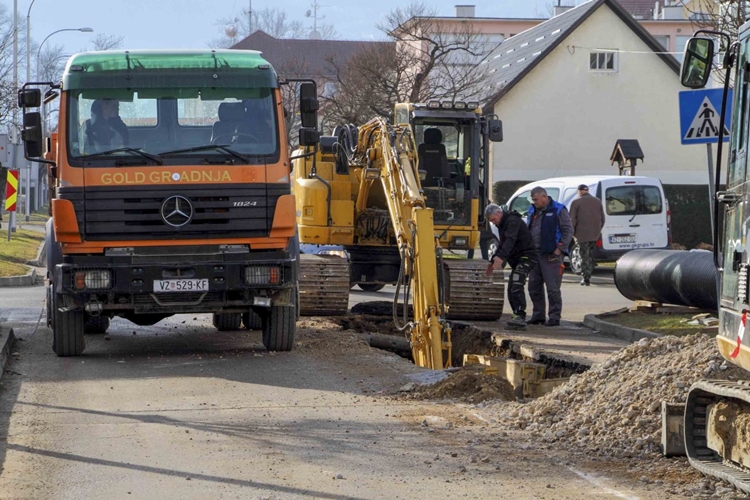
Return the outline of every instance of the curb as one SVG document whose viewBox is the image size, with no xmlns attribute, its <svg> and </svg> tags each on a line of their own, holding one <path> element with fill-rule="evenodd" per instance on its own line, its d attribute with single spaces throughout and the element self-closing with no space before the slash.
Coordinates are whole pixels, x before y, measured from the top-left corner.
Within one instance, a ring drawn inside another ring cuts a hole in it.
<svg viewBox="0 0 750 500">
<path fill-rule="evenodd" d="M 37 274 L 35 269 L 31 269 L 29 273 L 25 275 L 20 276 L 4 277 L 0 277 L 0 287 L 26 287 L 35 285 Z"/>
<path fill-rule="evenodd" d="M 662 335 L 649 331 L 627 327 L 602 320 L 594 314 L 589 314 L 584 317 L 583 325 L 598 332 L 603 335 L 613 337 L 632 342 L 638 341 L 643 338 L 658 338 Z M 607 316 L 606 313 L 602 315 Z"/>
<path fill-rule="evenodd" d="M 46 253 L 46 242 L 42 241 L 37 251 L 35 259 L 27 262 L 27 265 L 38 267 L 46 267 L 46 261 L 45 263 Z"/>
<path fill-rule="evenodd" d="M 0 330 L 0 380 L 4 373 L 4 369 L 7 362 L 9 358 L 12 347 L 15 341 L 15 336 L 12 328 L 5 332 Z"/>
</svg>

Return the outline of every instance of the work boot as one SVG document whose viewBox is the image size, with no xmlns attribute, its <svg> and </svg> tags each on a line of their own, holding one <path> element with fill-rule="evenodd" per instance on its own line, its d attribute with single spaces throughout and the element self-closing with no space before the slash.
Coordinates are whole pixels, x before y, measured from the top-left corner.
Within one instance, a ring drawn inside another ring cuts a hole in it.
<svg viewBox="0 0 750 500">
<path fill-rule="evenodd" d="M 511 319 L 507 321 L 506 326 L 510 329 L 526 329 L 526 324 L 525 317 L 518 315 L 514 314 Z"/>
<path fill-rule="evenodd" d="M 548 319 L 544 324 L 544 326 L 549 327 L 555 327 L 560 326 L 560 321 L 555 319 Z"/>
<path fill-rule="evenodd" d="M 526 322 L 527 325 L 542 325 L 547 321 L 543 318 L 534 318 L 533 316 L 528 320 Z"/>
<path fill-rule="evenodd" d="M 583 286 L 590 286 L 590 279 L 582 278 L 580 282 L 580 285 Z"/>
</svg>

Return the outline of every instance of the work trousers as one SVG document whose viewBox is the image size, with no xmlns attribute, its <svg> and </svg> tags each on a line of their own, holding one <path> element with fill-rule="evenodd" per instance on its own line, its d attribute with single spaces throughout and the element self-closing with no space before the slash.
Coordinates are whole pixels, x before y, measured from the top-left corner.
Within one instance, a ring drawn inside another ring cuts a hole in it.
<svg viewBox="0 0 750 500">
<path fill-rule="evenodd" d="M 593 272 L 594 266 L 593 252 L 596 246 L 596 241 L 588 241 L 586 242 L 577 242 L 579 247 L 582 261 L 582 276 L 586 282 L 590 281 L 591 276 Z"/>
<path fill-rule="evenodd" d="M 546 289 L 546 298 L 549 303 L 549 307 L 548 320 L 561 320 L 562 304 L 562 299 L 561 290 L 563 267 L 563 257 L 552 254 L 547 255 L 541 255 L 538 263 L 532 269 L 529 275 L 529 294 L 531 298 L 533 306 L 532 320 L 536 320 L 545 319 L 547 307 L 545 297 L 545 287 Z"/>
<path fill-rule="evenodd" d="M 525 284 L 530 273 L 537 263 L 534 260 L 523 257 L 516 265 L 512 267 L 510 276 L 508 282 L 508 298 L 513 314 L 525 318 L 526 316 L 526 299 Z"/>
</svg>

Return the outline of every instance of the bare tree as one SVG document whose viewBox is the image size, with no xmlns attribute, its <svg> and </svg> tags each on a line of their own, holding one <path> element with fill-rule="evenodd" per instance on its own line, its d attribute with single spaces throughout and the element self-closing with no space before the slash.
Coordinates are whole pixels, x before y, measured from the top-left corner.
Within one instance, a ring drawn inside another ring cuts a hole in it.
<svg viewBox="0 0 750 500">
<path fill-rule="evenodd" d="M 220 35 L 219 37 L 209 41 L 209 46 L 219 48 L 228 48 L 259 29 L 276 38 L 297 39 L 306 38 L 310 31 L 302 22 L 289 19 L 285 11 L 278 8 L 266 8 L 252 12 L 252 26 L 247 9 L 243 9 L 239 15 L 219 18 L 215 24 Z M 325 24 L 317 27 L 322 39 L 336 39 L 338 35 L 333 26 Z"/>
<path fill-rule="evenodd" d="M 474 30 L 470 23 L 452 25 L 437 22 L 435 11 L 420 3 L 413 3 L 405 8 L 395 8 L 378 27 L 387 35 L 389 43 L 379 43 L 363 49 L 343 65 L 336 65 L 331 61 L 337 76 L 338 91 L 332 96 L 323 98 L 331 113 L 346 122 L 363 123 L 374 115 L 387 117 L 391 112 L 396 102 L 424 102 L 431 99 L 462 100 L 481 100 L 485 95 L 489 74 L 486 62 L 492 52 L 499 44 L 486 42 L 485 38 Z"/>
<path fill-rule="evenodd" d="M 750 11 L 747 0 L 724 0 L 720 2 L 713 0 L 701 0 L 696 2 L 688 3 L 683 2 L 695 29 L 705 29 L 724 32 L 730 35 L 732 41 L 736 40 L 740 28 L 748 18 L 748 14 Z M 725 44 L 725 40 L 721 39 L 721 51 L 726 50 Z"/>
<path fill-rule="evenodd" d="M 123 36 L 109 35 L 101 33 L 96 35 L 90 43 L 92 47 L 92 50 L 97 51 L 118 49 L 122 47 L 123 43 Z"/>
</svg>

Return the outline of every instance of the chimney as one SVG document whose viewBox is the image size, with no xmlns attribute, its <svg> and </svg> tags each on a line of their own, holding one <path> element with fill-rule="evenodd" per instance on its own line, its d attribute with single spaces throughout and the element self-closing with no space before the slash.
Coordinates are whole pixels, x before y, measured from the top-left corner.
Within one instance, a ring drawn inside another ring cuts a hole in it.
<svg viewBox="0 0 750 500">
<path fill-rule="evenodd" d="M 553 7 L 553 17 L 554 17 L 558 16 L 567 11 L 573 8 L 573 6 L 562 6 L 558 5 Z"/>
<path fill-rule="evenodd" d="M 655 3 L 655 5 L 653 13 L 653 18 L 654 20 L 658 20 L 659 18 L 659 9 L 660 5 L 658 0 Z"/>
<path fill-rule="evenodd" d="M 475 18 L 475 5 L 455 5 L 456 13 L 456 17 L 461 18 Z"/>
</svg>

